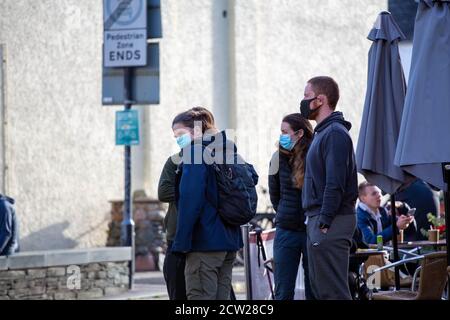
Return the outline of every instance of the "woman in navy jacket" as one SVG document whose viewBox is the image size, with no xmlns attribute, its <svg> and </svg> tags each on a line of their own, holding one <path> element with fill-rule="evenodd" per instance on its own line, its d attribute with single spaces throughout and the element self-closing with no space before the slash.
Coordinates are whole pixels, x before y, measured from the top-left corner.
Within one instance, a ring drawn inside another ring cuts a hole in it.
<svg viewBox="0 0 450 320">
<path fill-rule="evenodd" d="M 186 281 L 186 292 L 188 300 L 229 300 L 231 287 L 232 268 L 237 252 L 242 246 L 242 239 L 239 226 L 228 226 L 223 223 L 216 210 L 217 205 L 218 193 L 216 178 L 212 166 L 206 163 L 204 158 L 205 148 L 215 141 L 221 141 L 224 132 L 219 132 L 214 128 L 208 127 L 208 123 L 199 112 L 190 110 L 176 116 L 173 122 L 172 127 L 177 142 L 182 149 L 182 164 L 179 168 L 179 172 L 176 186 L 176 199 L 178 214 L 177 228 L 173 245 L 171 251 L 186 253 L 185 277 Z"/>
<path fill-rule="evenodd" d="M 283 118 L 281 125 L 281 132 L 278 151 L 274 154 L 270 165 L 269 184 L 269 192 L 271 201 L 276 212 L 275 223 L 276 229 L 274 243 L 274 262 L 275 298 L 279 300 L 290 300 L 294 298 L 297 273 L 301 257 L 303 257 L 303 262 L 306 299 L 313 299 L 309 281 L 307 251 L 306 243 L 307 241 L 304 211 L 302 207 L 302 190 L 305 168 L 305 158 L 313 137 L 313 130 L 311 124 L 297 112 Z"/>
</svg>

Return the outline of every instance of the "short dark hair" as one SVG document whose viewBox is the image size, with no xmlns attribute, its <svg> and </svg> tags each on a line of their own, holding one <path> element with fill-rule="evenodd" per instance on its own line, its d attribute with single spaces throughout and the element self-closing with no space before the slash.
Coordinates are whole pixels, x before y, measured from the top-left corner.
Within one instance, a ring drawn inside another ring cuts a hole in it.
<svg viewBox="0 0 450 320">
<path fill-rule="evenodd" d="M 338 85 L 335 80 L 330 77 L 326 76 L 319 76 L 310 79 L 307 83 L 311 84 L 313 90 L 316 95 L 323 94 L 328 98 L 328 103 L 332 110 L 335 110 L 340 97 Z"/>
<path fill-rule="evenodd" d="M 365 191 L 367 187 L 375 186 L 375 185 L 366 181 L 365 181 L 361 183 L 360 183 L 358 187 L 358 196 L 360 197 L 364 195 L 365 195 Z"/>
</svg>

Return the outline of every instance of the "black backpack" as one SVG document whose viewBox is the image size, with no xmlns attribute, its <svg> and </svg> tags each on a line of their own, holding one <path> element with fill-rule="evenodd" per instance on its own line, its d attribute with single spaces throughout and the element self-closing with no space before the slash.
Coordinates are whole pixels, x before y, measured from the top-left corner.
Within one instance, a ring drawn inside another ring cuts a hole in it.
<svg viewBox="0 0 450 320">
<path fill-rule="evenodd" d="M 223 163 L 217 163 L 213 161 L 209 161 L 207 165 L 211 171 L 210 172 L 215 174 L 218 190 L 218 199 L 212 199 L 207 196 L 208 200 L 215 206 L 218 213 L 222 220 L 226 225 L 239 226 L 247 223 L 255 217 L 256 213 L 258 199 L 256 189 L 259 177 L 252 165 L 245 162 L 240 155 L 238 155 L 234 146 L 234 152 L 228 153 L 227 158 Z M 181 179 L 183 163 L 180 163 L 177 168 L 175 182 L 175 189 L 176 199 L 179 199 L 178 188 Z M 208 154 L 214 156 L 216 150 L 202 147 L 209 150 Z"/>
<path fill-rule="evenodd" d="M 241 156 L 237 154 L 235 149 L 231 156 L 227 156 L 227 161 L 222 161 L 225 163 L 217 163 L 213 162 L 211 165 L 215 173 L 218 190 L 217 211 L 223 222 L 228 225 L 235 226 L 244 225 L 254 218 L 256 213 L 258 197 L 257 198 L 256 186 L 259 178 L 254 168 L 251 164 L 245 162 Z"/>
</svg>

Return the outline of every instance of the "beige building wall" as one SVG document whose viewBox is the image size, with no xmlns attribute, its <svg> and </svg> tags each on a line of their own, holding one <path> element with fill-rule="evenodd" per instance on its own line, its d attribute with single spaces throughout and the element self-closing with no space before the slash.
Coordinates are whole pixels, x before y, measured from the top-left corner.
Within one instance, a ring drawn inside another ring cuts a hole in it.
<svg viewBox="0 0 450 320">
<path fill-rule="evenodd" d="M 161 104 L 138 107 L 142 117 L 142 145 L 133 149 L 133 189 L 145 189 L 148 195 L 155 197 L 160 173 L 167 157 L 178 150 L 170 130 L 172 118 L 183 110 L 198 105 L 209 107 L 216 116 L 219 128 L 235 128 L 238 147 L 248 161 L 255 164 L 261 178 L 260 186 L 267 187 L 268 162 L 274 150 L 282 117 L 290 112 L 298 112 L 305 82 L 314 75 L 332 75 L 341 86 L 341 100 L 338 107 L 353 124 L 352 136 L 356 144 L 366 87 L 367 59 L 370 42 L 366 38 L 378 13 L 387 8 L 387 0 L 195 0 L 189 1 L 161 0 L 163 37 L 160 42 Z M 7 118 L 6 162 L 8 166 L 6 192 L 16 198 L 24 249 L 61 248 L 105 245 L 109 200 L 123 198 L 123 148 L 114 146 L 114 113 L 123 107 L 101 107 L 102 0 L 0 0 L 0 44 L 6 44 L 7 72 L 6 110 Z M 261 196 L 259 211 L 265 209 L 268 200 Z"/>
<path fill-rule="evenodd" d="M 162 10 L 163 38 L 160 43 L 160 69 L 161 103 L 157 106 L 151 106 L 146 109 L 145 188 L 150 195 L 156 196 L 158 179 L 163 166 L 168 157 L 179 150 L 175 142 L 171 128 L 172 120 L 178 113 L 195 106 L 204 106 L 209 108 L 215 115 L 218 127 L 222 129 L 230 127 L 230 122 L 229 98 L 231 93 L 229 89 L 230 66 L 228 38 L 229 29 L 228 6 L 229 0 L 203 0 L 187 1 L 163 0 L 161 4 Z"/>
<path fill-rule="evenodd" d="M 0 0 L 0 43 L 6 46 L 6 139 L 6 193 L 17 200 L 16 207 L 20 222 L 21 245 L 23 250 L 102 246 L 106 243 L 107 220 L 109 216 L 109 199 L 122 197 L 123 181 L 122 150 L 114 145 L 114 108 L 101 107 L 102 1 L 54 0 Z"/>
<path fill-rule="evenodd" d="M 366 38 L 379 12 L 387 8 L 387 0 L 352 1 L 348 0 L 230 0 L 217 2 L 208 6 L 213 1 L 193 1 L 186 5 L 176 1 L 163 1 L 163 21 L 164 35 L 161 54 L 161 103 L 159 107 L 149 108 L 149 159 L 146 163 L 147 189 L 154 195 L 156 191 L 156 183 L 165 159 L 177 150 L 170 131 L 170 123 L 177 112 L 195 105 L 209 106 L 215 113 L 224 116 L 223 107 L 227 110 L 226 126 L 235 130 L 238 147 L 249 162 L 254 163 L 260 175 L 260 187 L 267 188 L 268 165 L 279 134 L 279 127 L 283 116 L 298 111 L 306 81 L 315 75 L 331 75 L 338 83 L 342 92 L 338 108 L 353 125 L 351 133 L 356 147 L 367 82 L 367 58 L 371 42 Z M 269 199 L 260 193 L 259 210 L 265 210 Z M 216 97 L 226 97 L 228 103 Z M 223 18 L 223 10 L 227 11 L 226 19 Z M 201 3 L 201 9 L 195 6 Z"/>
<path fill-rule="evenodd" d="M 237 129 L 243 136 L 245 146 L 249 146 L 249 159 L 255 163 L 261 177 L 260 185 L 267 187 L 268 163 L 273 152 L 283 116 L 295 112 L 299 112 L 299 103 L 303 96 L 305 84 L 312 77 L 320 75 L 328 75 L 334 78 L 340 86 L 341 97 L 337 108 L 353 125 L 351 135 L 356 146 L 364 101 L 367 81 L 367 59 L 371 41 L 367 40 L 367 36 L 379 12 L 387 9 L 387 1 L 375 0 L 360 1 L 342 0 L 294 0 L 264 1 L 254 0 L 244 1 L 234 0 L 234 37 L 233 60 L 235 72 L 233 76 L 235 123 Z M 268 202 L 268 198 L 261 198 L 260 209 L 265 209 L 264 200 Z"/>
</svg>

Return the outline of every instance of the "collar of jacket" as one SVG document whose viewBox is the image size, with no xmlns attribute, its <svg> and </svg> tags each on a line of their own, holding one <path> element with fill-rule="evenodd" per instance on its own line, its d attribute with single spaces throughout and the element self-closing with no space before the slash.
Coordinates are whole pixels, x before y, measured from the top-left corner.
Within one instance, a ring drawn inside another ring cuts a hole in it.
<svg viewBox="0 0 450 320">
<path fill-rule="evenodd" d="M 381 217 L 381 213 L 379 209 L 378 208 L 376 212 L 375 212 L 369 207 L 364 203 L 360 201 L 358 205 L 361 209 L 369 213 L 375 217 L 376 215 L 380 215 Z"/>
<path fill-rule="evenodd" d="M 329 126 L 334 123 L 339 123 L 343 125 L 347 130 L 350 130 L 352 126 L 351 123 L 345 120 L 342 112 L 335 111 L 321 122 L 321 123 L 316 126 L 314 130 L 316 132 L 320 132 L 324 130 Z"/>
</svg>

